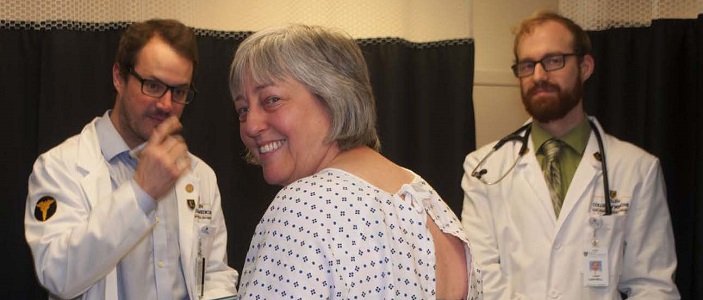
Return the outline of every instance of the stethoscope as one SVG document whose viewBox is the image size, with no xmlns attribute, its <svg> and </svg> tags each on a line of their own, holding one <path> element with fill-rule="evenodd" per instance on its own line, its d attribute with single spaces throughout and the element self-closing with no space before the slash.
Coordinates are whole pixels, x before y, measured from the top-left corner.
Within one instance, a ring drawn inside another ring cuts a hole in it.
<svg viewBox="0 0 703 300">
<path fill-rule="evenodd" d="M 483 157 L 483 158 L 472 171 L 471 175 L 483 183 L 489 185 L 493 185 L 503 180 L 515 167 L 522 156 L 528 152 L 528 140 L 531 130 L 531 123 L 528 123 L 500 140 L 493 146 L 490 152 Z M 495 152 L 499 149 L 506 143 L 511 141 L 518 141 L 522 143 L 518 153 L 518 157 L 509 169 L 495 181 L 489 182 L 481 178 L 489 171 L 482 167 L 487 159 Z M 595 124 L 589 119 L 589 123 L 596 137 L 599 149 L 599 152 L 594 153 L 594 157 L 601 162 L 603 173 L 603 180 L 605 204 L 605 215 L 611 215 L 612 211 L 611 201 L 606 160 L 601 134 Z M 524 135 L 519 134 L 524 131 Z"/>
</svg>

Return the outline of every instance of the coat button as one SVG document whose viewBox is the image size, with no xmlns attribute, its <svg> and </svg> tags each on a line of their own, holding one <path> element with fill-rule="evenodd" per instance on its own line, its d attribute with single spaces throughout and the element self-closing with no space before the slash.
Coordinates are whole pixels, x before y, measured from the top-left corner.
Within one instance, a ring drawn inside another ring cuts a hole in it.
<svg viewBox="0 0 703 300">
<path fill-rule="evenodd" d="M 563 246 L 558 242 L 554 242 L 553 247 L 554 250 L 558 250 Z"/>
</svg>

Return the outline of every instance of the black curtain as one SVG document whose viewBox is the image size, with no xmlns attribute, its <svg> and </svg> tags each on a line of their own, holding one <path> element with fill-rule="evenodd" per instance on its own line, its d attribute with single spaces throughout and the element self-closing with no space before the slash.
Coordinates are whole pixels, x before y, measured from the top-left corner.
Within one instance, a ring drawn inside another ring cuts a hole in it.
<svg viewBox="0 0 703 300">
<path fill-rule="evenodd" d="M 0 22 L 0 98 L 2 102 L 2 145 L 0 190 L 6 194 L 0 213 L 3 230 L 0 234 L 1 279 L 0 299 L 46 299 L 46 294 L 37 283 L 29 250 L 24 239 L 23 219 L 28 175 L 37 156 L 69 137 L 78 133 L 84 125 L 114 104 L 114 93 L 111 80 L 111 69 L 120 33 L 126 24 L 107 24 L 69 28 L 73 23 L 37 24 L 16 22 Z M 462 199 L 460 181 L 464 156 L 475 147 L 474 121 L 472 98 L 474 46 L 472 40 L 458 40 L 419 44 L 397 39 L 371 39 L 359 41 L 369 66 L 377 102 L 382 152 L 393 161 L 415 171 L 433 185 L 459 215 Z M 182 120 L 189 149 L 213 167 L 217 175 L 229 234 L 228 253 L 230 265 L 241 271 L 251 236 L 260 217 L 279 188 L 265 184 L 259 167 L 248 165 L 241 159 L 244 150 L 228 89 L 228 70 L 235 48 L 248 33 L 196 30 L 201 60 L 194 81 L 199 92 L 195 101 L 186 108 Z M 79 28 L 101 28 L 93 32 Z"/>
<path fill-rule="evenodd" d="M 703 14 L 697 20 L 673 19 L 654 20 L 648 28 L 621 28 L 589 32 L 593 45 L 593 53 L 596 63 L 595 72 L 586 84 L 585 108 L 588 112 L 598 117 L 607 132 L 640 146 L 660 158 L 667 186 L 668 201 L 675 235 L 678 260 L 676 280 L 683 299 L 700 299 L 703 295 L 703 278 L 700 274 L 703 269 L 703 238 L 703 125 L 701 120 L 703 114 Z M 651 240 L 653 244 L 659 241 Z"/>
</svg>

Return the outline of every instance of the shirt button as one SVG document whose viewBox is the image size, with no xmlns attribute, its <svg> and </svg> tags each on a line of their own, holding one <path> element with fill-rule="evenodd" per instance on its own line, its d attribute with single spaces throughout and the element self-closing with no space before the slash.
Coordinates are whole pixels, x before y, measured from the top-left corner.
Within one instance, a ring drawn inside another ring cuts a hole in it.
<svg viewBox="0 0 703 300">
<path fill-rule="evenodd" d="M 158 263 L 158 267 L 161 268 L 165 267 L 164 266 L 164 262 L 163 261 L 159 261 Z"/>
<path fill-rule="evenodd" d="M 550 298 L 556 299 L 561 297 L 559 296 L 561 295 L 559 291 L 553 289 L 549 291 L 549 294 Z"/>
<path fill-rule="evenodd" d="M 155 221 L 158 225 L 160 222 L 160 218 L 159 217 L 155 217 Z"/>
<path fill-rule="evenodd" d="M 559 250 L 560 249 L 562 245 L 558 242 L 555 242 L 553 245 L 553 249 L 555 250 Z"/>
</svg>

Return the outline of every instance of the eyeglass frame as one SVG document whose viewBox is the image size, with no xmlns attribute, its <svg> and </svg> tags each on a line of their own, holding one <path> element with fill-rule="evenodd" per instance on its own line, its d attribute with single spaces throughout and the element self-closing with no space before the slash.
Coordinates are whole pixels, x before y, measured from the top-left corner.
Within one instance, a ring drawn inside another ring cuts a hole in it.
<svg viewBox="0 0 703 300">
<path fill-rule="evenodd" d="M 171 101 L 181 104 L 186 105 L 192 103 L 198 91 L 194 89 L 192 83 L 186 88 L 187 94 L 185 100 L 181 101 L 174 99 L 174 91 L 178 89 L 183 89 L 183 86 L 172 86 L 165 83 L 157 79 L 146 79 L 137 73 L 133 68 L 129 68 L 129 74 L 135 77 L 139 81 L 141 85 L 140 90 L 143 94 L 155 98 L 160 99 L 165 95 L 167 91 L 171 90 Z M 159 97 L 154 94 L 150 94 L 144 91 L 144 86 L 146 82 L 151 83 L 155 83 L 166 87 Z"/>
<path fill-rule="evenodd" d="M 562 54 L 549 54 L 545 56 L 541 59 L 537 61 L 525 60 L 527 61 L 518 62 L 512 65 L 511 68 L 515 77 L 522 78 L 533 75 L 537 64 L 541 64 L 543 68 L 546 72 L 550 72 L 564 68 L 566 64 L 566 58 L 570 56 L 582 56 L 585 54 L 579 53 L 564 53 Z M 520 75 L 519 73 L 518 66 L 527 64 L 532 64 L 531 71 L 530 73 Z M 558 58 L 556 57 L 561 57 L 561 64 L 554 67 L 549 67 L 544 63 L 549 59 Z"/>
</svg>

